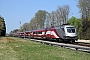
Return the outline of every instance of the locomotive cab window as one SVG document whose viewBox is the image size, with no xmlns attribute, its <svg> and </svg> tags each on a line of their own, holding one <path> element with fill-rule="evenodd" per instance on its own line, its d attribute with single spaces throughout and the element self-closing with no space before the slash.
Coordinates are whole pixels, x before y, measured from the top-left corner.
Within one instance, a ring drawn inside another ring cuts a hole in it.
<svg viewBox="0 0 90 60">
<path fill-rule="evenodd" d="M 73 27 L 66 27 L 68 33 L 75 33 L 75 28 Z"/>
</svg>

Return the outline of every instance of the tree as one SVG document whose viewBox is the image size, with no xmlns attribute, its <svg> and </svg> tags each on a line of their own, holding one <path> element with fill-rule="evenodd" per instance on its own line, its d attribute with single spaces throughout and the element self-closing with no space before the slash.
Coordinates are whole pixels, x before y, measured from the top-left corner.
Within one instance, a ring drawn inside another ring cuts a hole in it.
<svg viewBox="0 0 90 60">
<path fill-rule="evenodd" d="M 10 34 L 13 33 L 17 33 L 19 30 L 20 29 L 15 29 L 11 31 Z"/>
<path fill-rule="evenodd" d="M 32 30 L 38 29 L 37 21 L 34 16 L 30 21 L 29 25 L 29 29 Z"/>
<path fill-rule="evenodd" d="M 69 9 L 69 5 L 67 5 L 60 7 L 59 5 L 57 11 L 56 9 L 57 20 L 59 21 L 60 25 L 65 24 L 66 24 L 66 20 L 68 20 L 68 16 L 70 11 Z"/>
<path fill-rule="evenodd" d="M 36 24 L 38 28 L 44 28 L 44 23 L 46 19 L 46 13 L 48 13 L 44 10 L 39 10 L 35 15 Z"/>
<path fill-rule="evenodd" d="M 25 31 L 29 31 L 29 23 L 24 23 L 22 27 L 24 30 Z"/>
<path fill-rule="evenodd" d="M 70 17 L 68 21 L 67 19 L 67 23 L 71 25 L 73 25 L 77 28 L 81 26 L 82 25 L 81 21 L 82 20 L 73 16 L 71 18 Z"/>
<path fill-rule="evenodd" d="M 67 19 L 67 24 L 69 24 L 75 26 L 77 30 L 78 37 L 81 39 L 81 32 L 82 28 L 81 30 L 82 24 L 81 19 L 77 18 L 73 16 L 68 20 Z"/>
<path fill-rule="evenodd" d="M 32 30 L 42 28 L 44 28 L 44 24 L 46 19 L 46 13 L 48 13 L 44 10 L 40 10 L 36 12 L 38 13 L 35 14 L 35 18 L 34 16 L 30 21 L 30 23 L 25 23 L 20 27 L 20 31 L 27 30 L 25 31 Z"/>
<path fill-rule="evenodd" d="M 68 20 L 69 11 L 69 7 L 70 6 L 66 5 L 61 7 L 59 5 L 58 8 L 56 11 L 52 11 L 51 13 L 46 12 L 45 10 L 41 10 L 37 11 L 38 12 L 34 15 L 36 16 L 34 17 L 30 20 L 29 27 L 30 30 L 43 28 L 46 27 L 57 26 L 61 25 L 62 22 L 62 24 L 66 23 L 66 20 Z"/>
<path fill-rule="evenodd" d="M 18 36 L 17 32 L 19 32 L 19 29 L 15 29 L 11 31 L 10 30 L 9 36 L 14 36 L 14 37 Z"/>
<path fill-rule="evenodd" d="M 6 32 L 6 28 L 4 18 L 0 16 L 0 36 L 5 36 Z"/>
<path fill-rule="evenodd" d="M 56 18 L 56 12 L 54 11 L 50 12 L 52 13 L 47 13 L 46 18 L 45 22 L 46 20 L 46 27 L 50 27 L 52 26 L 50 25 L 55 26 L 55 20 L 56 22 L 55 16 Z"/>
<path fill-rule="evenodd" d="M 70 10 L 69 9 L 69 5 L 64 5 L 66 6 L 58 6 L 58 9 L 55 11 L 50 12 L 52 13 L 48 13 L 46 17 L 47 17 L 46 20 L 46 24 L 55 26 L 59 26 L 63 24 L 65 24 L 68 19 L 69 12 Z M 49 23 L 51 24 L 48 24 Z"/>
<path fill-rule="evenodd" d="M 25 31 L 29 31 L 29 23 L 24 23 L 20 28 L 19 32 L 20 31 L 22 32 Z"/>
<path fill-rule="evenodd" d="M 84 21 L 85 18 L 85 21 L 86 19 L 87 21 L 90 16 L 90 0 L 79 0 L 78 2 L 78 6 L 80 10 L 80 12 Z"/>
<path fill-rule="evenodd" d="M 87 34 L 90 34 L 90 32 L 87 31 L 90 29 L 90 19 L 89 21 L 90 17 L 90 0 L 79 0 L 78 3 L 78 7 L 79 7 L 82 19 L 82 33 L 83 37 L 82 35 L 83 39 L 90 39 L 89 35 Z"/>
</svg>

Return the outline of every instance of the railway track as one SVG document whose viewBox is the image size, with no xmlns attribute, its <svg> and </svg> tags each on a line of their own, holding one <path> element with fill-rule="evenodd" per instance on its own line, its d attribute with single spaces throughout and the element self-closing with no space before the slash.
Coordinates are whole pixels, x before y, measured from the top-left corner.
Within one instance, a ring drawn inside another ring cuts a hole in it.
<svg viewBox="0 0 90 60">
<path fill-rule="evenodd" d="M 72 45 L 76 45 L 83 46 L 90 47 L 90 43 L 82 42 L 76 42 Z M 56 42 L 58 41 L 52 40 L 53 41 L 48 40 L 51 42 L 53 42 L 62 43 L 60 42 Z M 72 44 L 67 42 L 61 42 L 63 43 L 68 44 Z M 37 40 L 38 40 L 38 39 L 37 38 Z M 39 40 L 40 40 L 40 39 L 39 38 Z M 44 39 L 44 41 L 45 41 L 45 40 Z"/>
<path fill-rule="evenodd" d="M 90 43 L 80 42 L 76 42 L 73 44 L 83 46 L 90 47 Z"/>
<path fill-rule="evenodd" d="M 40 42 L 40 43 L 49 45 L 54 46 L 67 48 L 71 49 L 78 50 L 90 53 L 90 44 L 88 43 L 76 42 L 75 44 L 65 43 L 61 43 L 57 42 L 53 41 L 55 42 L 42 40 L 37 39 L 39 40 L 34 39 L 30 39 L 31 41 Z"/>
</svg>

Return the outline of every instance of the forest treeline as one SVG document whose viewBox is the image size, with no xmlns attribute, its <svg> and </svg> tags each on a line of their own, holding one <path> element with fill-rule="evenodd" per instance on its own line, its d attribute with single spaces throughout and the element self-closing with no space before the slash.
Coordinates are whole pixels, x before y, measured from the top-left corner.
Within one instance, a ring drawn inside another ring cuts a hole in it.
<svg viewBox="0 0 90 60">
<path fill-rule="evenodd" d="M 21 29 L 16 29 L 10 32 L 11 33 L 13 33 L 19 31 L 27 31 L 37 29 L 45 28 L 53 26 L 59 26 L 63 24 L 67 23 L 71 25 L 74 25 L 76 27 L 79 40 L 80 39 L 90 39 L 90 2 L 89 4 L 90 0 L 78 0 L 78 2 L 77 6 L 79 9 L 79 11 L 81 15 L 80 14 L 81 18 L 78 18 L 73 16 L 70 18 L 68 18 L 70 13 L 70 9 L 69 5 L 59 6 L 58 7 L 55 11 L 49 12 L 48 12 L 44 10 L 38 10 L 35 14 L 35 15 L 31 20 L 30 18 L 30 22 L 26 23 L 23 24 L 20 28 Z"/>
<path fill-rule="evenodd" d="M 5 36 L 6 32 L 6 27 L 4 19 L 1 15 L 0 18 L 0 36 Z"/>
</svg>

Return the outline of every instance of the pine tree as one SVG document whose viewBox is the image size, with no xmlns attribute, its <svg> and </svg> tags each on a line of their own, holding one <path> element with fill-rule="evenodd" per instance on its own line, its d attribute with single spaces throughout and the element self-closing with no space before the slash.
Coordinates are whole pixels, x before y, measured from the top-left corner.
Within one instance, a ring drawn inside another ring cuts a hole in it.
<svg viewBox="0 0 90 60">
<path fill-rule="evenodd" d="M 6 28 L 4 18 L 0 16 L 0 36 L 5 36 L 6 32 Z"/>
</svg>

